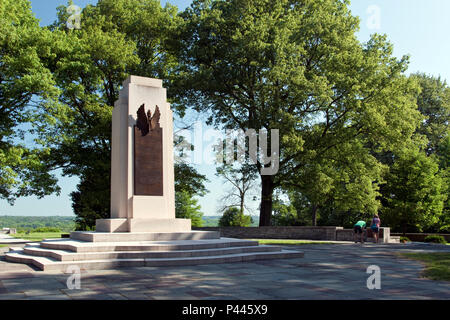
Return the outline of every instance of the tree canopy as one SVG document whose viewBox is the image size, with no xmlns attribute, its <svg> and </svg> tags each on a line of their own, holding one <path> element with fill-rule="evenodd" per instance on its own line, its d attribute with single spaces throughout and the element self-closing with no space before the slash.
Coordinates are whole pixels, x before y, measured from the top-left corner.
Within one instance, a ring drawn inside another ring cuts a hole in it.
<svg viewBox="0 0 450 320">
<path fill-rule="evenodd" d="M 168 79 L 176 60 L 166 49 L 171 39 L 170 34 L 177 24 L 176 8 L 169 5 L 162 9 L 158 0 L 101 0 L 95 5 L 89 5 L 81 11 L 81 29 L 69 29 L 66 23 L 69 16 L 68 5 L 58 7 L 58 20 L 47 28 L 40 28 L 32 16 L 28 1 L 21 2 L 24 14 L 30 15 L 24 21 L 37 31 L 24 39 L 39 39 L 49 46 L 34 46 L 45 53 L 35 58 L 36 68 L 42 67 L 35 79 L 31 77 L 22 92 L 29 99 L 20 102 L 26 105 L 34 94 L 40 96 L 31 118 L 27 119 L 32 125 L 31 133 L 36 137 L 35 143 L 42 156 L 36 161 L 40 166 L 45 164 L 44 173 L 60 169 L 63 175 L 80 177 L 80 183 L 71 195 L 79 229 L 93 228 L 96 219 L 109 217 L 110 203 L 111 114 L 122 83 L 130 74 Z M 192 167 L 179 165 L 175 168 L 185 173 L 178 176 L 178 190 L 198 188 L 203 184 L 201 178 Z M 11 175 L 2 163 L 2 177 L 11 180 Z M 26 52 L 23 59 L 32 59 L 37 54 Z M 9 117 L 11 123 L 8 128 L 14 127 L 17 123 L 14 117 Z M 28 73 L 24 60 L 17 63 Z M 38 86 L 47 76 L 44 89 Z M 14 76 L 20 75 L 21 70 L 12 70 Z M 34 175 L 43 184 L 45 177 Z M 21 155 L 7 155 L 6 160 Z M 5 38 L 3 48 L 10 42 Z M 55 94 L 44 94 L 45 89 Z M 191 181 L 199 183 L 190 186 Z M 2 153 L 0 161 L 5 161 Z M 25 33 L 29 30 L 18 31 Z"/>
<path fill-rule="evenodd" d="M 39 149 L 24 143 L 29 129 L 26 125 L 32 117 L 31 109 L 39 97 L 51 97 L 57 93 L 51 72 L 41 61 L 50 57 L 51 45 L 51 34 L 46 30 L 39 27 L 38 21 L 32 13 L 29 1 L 23 0 L 3 0 L 0 9 L 0 198 L 6 199 L 13 203 L 16 197 L 34 195 L 41 197 L 61 190 L 56 184 L 56 177 L 49 173 L 49 167 L 40 160 L 48 154 L 48 149 Z"/>
<path fill-rule="evenodd" d="M 198 0 L 183 12 L 184 23 L 180 29 L 179 60 L 178 76 L 171 90 L 179 106 L 188 105 L 200 112 L 210 113 L 209 122 L 217 127 L 237 129 L 279 129 L 280 157 L 279 172 L 275 175 L 261 175 L 262 189 L 261 196 L 260 225 L 270 225 L 273 190 L 288 185 L 307 193 L 309 189 L 308 181 L 318 186 L 327 179 L 323 174 L 314 174 L 318 165 L 334 168 L 350 161 L 358 161 L 368 174 L 352 181 L 354 190 L 361 188 L 368 193 L 366 203 L 375 203 L 376 185 L 371 187 L 371 181 L 379 170 L 367 146 L 371 144 L 375 150 L 390 150 L 400 147 L 411 137 L 421 119 L 413 97 L 418 91 L 417 83 L 403 74 L 407 67 L 408 57 L 397 59 L 392 55 L 393 49 L 385 36 L 374 34 L 367 43 L 361 44 L 356 37 L 359 19 L 351 15 L 347 1 L 330 0 L 310 1 L 276 1 L 262 0 L 202 1 Z M 259 161 L 254 165 L 259 172 L 266 165 Z M 312 205 L 320 205 L 315 199 L 311 198 Z"/>
</svg>

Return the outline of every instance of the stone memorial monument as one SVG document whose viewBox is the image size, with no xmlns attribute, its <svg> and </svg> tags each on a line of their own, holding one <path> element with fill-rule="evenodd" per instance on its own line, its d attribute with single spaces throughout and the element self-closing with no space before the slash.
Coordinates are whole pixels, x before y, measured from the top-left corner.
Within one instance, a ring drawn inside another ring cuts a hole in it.
<svg viewBox="0 0 450 320">
<path fill-rule="evenodd" d="M 100 232 L 175 232 L 191 230 L 191 221 L 187 219 L 175 219 L 175 210 L 174 167 L 173 152 L 173 118 L 171 109 L 166 100 L 166 90 L 162 86 L 162 80 L 131 76 L 124 84 L 114 108 L 112 118 L 112 153 L 111 176 L 111 219 L 97 220 L 96 230 Z"/>
<path fill-rule="evenodd" d="M 108 269 L 120 267 L 186 265 L 248 261 L 262 259 L 296 258 L 304 256 L 302 252 L 285 250 L 276 246 L 259 246 L 257 241 L 221 238 L 219 231 L 191 231 L 191 221 L 187 219 L 175 219 L 175 204 L 172 113 L 166 99 L 166 91 L 162 86 L 162 80 L 131 76 L 124 83 L 112 115 L 111 205 L 111 219 L 96 220 L 96 232 L 73 231 L 70 235 L 70 239 L 48 239 L 38 243 L 31 243 L 22 248 L 11 248 L 5 256 L 7 261 L 31 264 L 42 270 L 56 270 L 65 271 L 76 266 L 82 269 Z"/>
</svg>

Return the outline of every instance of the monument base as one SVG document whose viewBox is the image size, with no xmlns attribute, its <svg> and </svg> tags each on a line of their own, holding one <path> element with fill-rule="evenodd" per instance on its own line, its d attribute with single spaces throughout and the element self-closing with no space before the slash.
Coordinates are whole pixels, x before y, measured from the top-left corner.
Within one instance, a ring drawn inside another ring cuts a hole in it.
<svg viewBox="0 0 450 320">
<path fill-rule="evenodd" d="M 124 219 L 100 219 L 96 220 L 96 231 L 99 232 L 113 233 L 128 232 L 187 232 L 191 231 L 191 219 L 130 219 L 122 218 Z"/>
<path fill-rule="evenodd" d="M 261 245 L 256 241 L 238 239 L 220 238 L 220 233 L 215 231 L 198 231 L 165 233 L 135 232 L 116 233 L 84 232 L 71 232 L 71 239 L 50 239 L 37 243 L 30 243 L 22 248 L 11 248 L 5 255 L 6 261 L 10 262 L 31 264 L 41 270 L 48 271 L 58 271 L 72 274 L 74 266 L 78 266 L 80 270 L 111 269 L 123 267 L 143 267 L 176 266 L 182 267 L 190 265 L 247 262 L 257 260 L 293 258 L 302 258 L 305 254 L 297 250 L 286 250 L 281 247 Z"/>
</svg>

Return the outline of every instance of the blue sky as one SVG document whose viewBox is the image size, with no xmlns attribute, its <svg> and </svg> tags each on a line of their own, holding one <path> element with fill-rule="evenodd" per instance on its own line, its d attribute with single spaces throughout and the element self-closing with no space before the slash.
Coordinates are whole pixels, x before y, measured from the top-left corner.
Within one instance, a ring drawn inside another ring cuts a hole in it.
<svg viewBox="0 0 450 320">
<path fill-rule="evenodd" d="M 448 33 L 450 29 L 450 20 L 448 16 L 450 9 L 450 0 L 354 0 L 350 7 L 354 15 L 360 16 L 361 22 L 358 37 L 363 42 L 367 41 L 372 33 L 385 33 L 394 45 L 394 53 L 398 58 L 406 54 L 410 55 L 410 65 L 408 73 L 420 71 L 450 80 L 450 43 Z M 11 207 L 6 201 L 0 200 L 0 215 L 8 214 L 13 215 L 73 215 L 69 194 L 74 190 L 78 180 L 77 178 L 61 178 L 60 183 L 62 190 L 61 196 L 51 196 L 41 199 L 30 197 L 17 200 L 15 205 Z M 215 215 L 218 200 L 224 191 L 224 185 L 214 174 L 215 170 L 212 165 L 198 165 L 197 169 L 202 173 L 207 175 L 211 182 L 206 185 L 211 192 L 199 201 L 203 212 L 207 215 Z M 41 25 L 48 25 L 56 19 L 56 7 L 68 2 L 65 0 L 31 0 L 33 11 L 37 18 L 41 20 Z M 192 2 L 187 0 L 171 0 L 170 3 L 177 6 L 180 11 L 184 9 Z M 97 0 L 73 0 L 74 4 L 84 8 L 88 4 L 95 4 Z M 168 1 L 162 0 L 163 5 Z M 257 203 L 252 206 L 256 209 Z"/>
</svg>

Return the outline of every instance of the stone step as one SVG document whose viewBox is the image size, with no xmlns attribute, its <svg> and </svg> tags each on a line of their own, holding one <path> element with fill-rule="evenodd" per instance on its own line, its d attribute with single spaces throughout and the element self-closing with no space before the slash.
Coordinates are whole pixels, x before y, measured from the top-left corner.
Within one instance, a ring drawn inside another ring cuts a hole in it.
<svg viewBox="0 0 450 320">
<path fill-rule="evenodd" d="M 61 250 L 76 252 L 102 252 L 125 251 L 172 251 L 195 250 L 220 248 L 250 246 L 259 246 L 257 241 L 223 238 L 219 239 L 201 240 L 187 240 L 165 241 L 152 241 L 130 242 L 89 242 L 67 239 L 45 240 L 40 243 L 41 248 Z"/>
<path fill-rule="evenodd" d="M 276 246 L 250 246 L 232 247 L 194 250 L 170 251 L 123 251 L 101 252 L 88 252 L 82 253 L 70 251 L 53 249 L 49 249 L 33 246 L 28 246 L 23 248 L 24 253 L 31 256 L 48 257 L 52 258 L 58 261 L 73 261 L 96 260 L 125 259 L 139 259 L 162 258 L 175 258 L 196 257 L 209 256 L 226 255 L 242 253 L 259 252 L 270 252 L 281 251 L 281 248 Z M 21 251 L 16 248 L 14 251 Z"/>
<path fill-rule="evenodd" d="M 81 269 L 89 270 L 96 269 L 109 269 L 121 267 L 168 266 L 181 266 L 207 264 L 227 263 L 244 262 L 265 259 L 275 259 L 298 258 L 303 258 L 304 253 L 299 251 L 282 250 L 274 252 L 257 252 L 210 256 L 198 257 L 172 258 L 124 259 L 94 260 L 90 260 L 74 262 L 67 261 L 63 262 L 47 257 L 38 257 L 28 255 L 22 251 L 18 251 L 10 252 L 5 254 L 6 260 L 11 262 L 31 264 L 44 271 L 60 271 L 67 272 L 68 267 L 73 266 L 77 266 Z"/>
<path fill-rule="evenodd" d="M 39 247 L 40 245 L 40 243 L 26 243 L 25 246 L 28 247 Z M 10 252 L 13 251 L 23 250 L 24 247 L 9 247 L 9 250 Z"/>
<path fill-rule="evenodd" d="M 70 233 L 70 238 L 76 240 L 91 242 L 128 242 L 151 241 L 166 241 L 189 240 L 218 239 L 220 238 L 220 232 L 216 231 L 201 231 L 179 232 L 135 232 L 131 233 L 127 232 L 123 233 L 114 233 L 92 232 L 87 232 L 75 231 Z"/>
</svg>

